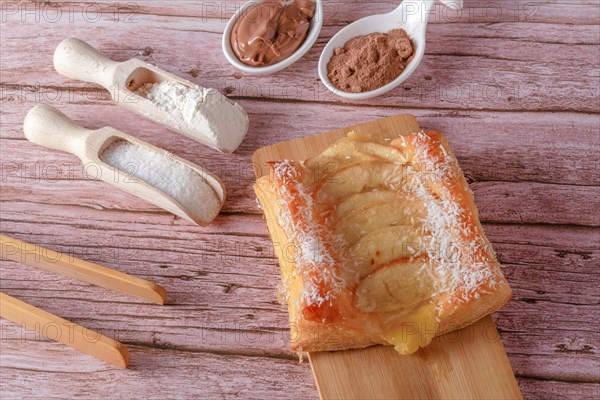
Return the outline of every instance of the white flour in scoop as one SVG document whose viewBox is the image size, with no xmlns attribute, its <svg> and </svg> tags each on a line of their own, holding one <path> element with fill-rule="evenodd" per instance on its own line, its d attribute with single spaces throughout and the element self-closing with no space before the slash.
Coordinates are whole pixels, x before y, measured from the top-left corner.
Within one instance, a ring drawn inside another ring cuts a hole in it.
<svg viewBox="0 0 600 400">
<path fill-rule="evenodd" d="M 169 152 L 163 151 L 157 152 L 121 139 L 110 144 L 99 156 L 102 161 L 122 172 L 116 179 L 124 185 L 136 183 L 136 178 L 143 181 L 171 197 L 181 205 L 193 219 L 208 222 L 212 221 L 219 213 L 221 206 L 220 200 L 212 187 L 201 174 L 184 164 L 172 159 Z"/>
<path fill-rule="evenodd" d="M 150 83 L 140 86 L 136 93 L 147 99 L 169 114 L 175 125 L 182 124 L 189 130 L 194 131 L 194 137 L 212 147 L 228 153 L 235 151 L 240 145 L 246 134 L 248 127 L 248 116 L 240 105 L 230 100 L 215 89 L 198 87 L 193 88 L 176 82 L 164 81 L 160 83 Z"/>
</svg>

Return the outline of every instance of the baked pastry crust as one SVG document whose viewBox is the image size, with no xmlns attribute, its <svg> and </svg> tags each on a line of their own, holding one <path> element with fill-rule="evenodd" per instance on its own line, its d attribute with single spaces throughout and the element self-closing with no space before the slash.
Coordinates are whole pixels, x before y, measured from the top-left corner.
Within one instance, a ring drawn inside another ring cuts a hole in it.
<svg viewBox="0 0 600 400">
<path fill-rule="evenodd" d="M 281 268 L 282 280 L 278 293 L 280 301 L 288 304 L 292 336 L 292 349 L 300 351 L 340 350 L 365 347 L 376 344 L 394 345 L 400 353 L 409 354 L 428 344 L 433 337 L 468 325 L 502 307 L 510 299 L 511 291 L 481 226 L 472 193 L 445 138 L 440 133 L 423 131 L 392 140 L 380 141 L 351 133 L 318 156 L 303 162 L 280 161 L 271 163 L 271 174 L 258 179 L 254 188 L 263 209 Z"/>
</svg>

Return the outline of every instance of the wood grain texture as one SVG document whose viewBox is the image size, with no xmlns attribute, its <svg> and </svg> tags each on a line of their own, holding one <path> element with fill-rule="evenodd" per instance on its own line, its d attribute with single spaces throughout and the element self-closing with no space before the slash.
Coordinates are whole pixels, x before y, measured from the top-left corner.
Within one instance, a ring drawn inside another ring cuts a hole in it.
<svg viewBox="0 0 600 400">
<path fill-rule="evenodd" d="M 0 24 L 0 231 L 9 235 L 159 283 L 168 289 L 167 307 L 161 308 L 12 262 L 1 262 L 0 285 L 4 292 L 113 338 L 119 338 L 132 352 L 132 370 L 123 373 L 65 347 L 48 342 L 1 320 L 0 389 L 4 397 L 127 397 L 133 392 L 148 398 L 179 392 L 182 397 L 231 398 L 317 398 L 308 363 L 300 364 L 287 347 L 287 311 L 276 303 L 274 290 L 280 277 L 270 242 L 251 189 L 254 178 L 251 157 L 256 148 L 310 134 L 401 113 L 415 114 L 424 127 L 445 132 L 473 188 L 487 235 L 493 244 L 514 291 L 513 300 L 494 317 L 525 399 L 599 398 L 599 293 L 597 288 L 600 240 L 597 215 L 600 155 L 600 79 L 596 63 L 600 56 L 600 6 L 596 0 L 494 1 L 465 2 L 465 13 L 439 12 L 430 22 L 425 60 L 407 83 L 384 97 L 351 104 L 328 94 L 316 77 L 316 61 L 327 40 L 344 25 L 369 14 L 389 11 L 398 4 L 387 0 L 327 2 L 323 32 L 314 48 L 296 65 L 271 77 L 248 77 L 230 68 L 220 50 L 221 33 L 239 1 L 152 0 L 129 3 L 108 0 L 44 2 L 29 1 L 1 2 Z M 112 125 L 221 175 L 230 192 L 222 215 L 208 228 L 198 228 L 95 179 L 93 167 L 85 171 L 75 157 L 29 144 L 23 136 L 22 121 L 27 111 L 38 102 L 50 103 L 90 129 Z M 105 89 L 61 78 L 53 69 L 51 57 L 57 44 L 69 35 L 84 39 L 118 62 L 137 57 L 201 85 L 217 87 L 248 109 L 251 122 L 249 134 L 238 152 L 227 157 L 116 107 Z"/>
<path fill-rule="evenodd" d="M 514 379 L 512 370 L 502 346 L 492 318 L 488 316 L 467 328 L 435 338 L 430 345 L 411 356 L 401 356 L 388 347 L 380 346 L 343 352 L 335 352 L 309 353 L 311 363 L 321 398 L 326 399 L 349 398 L 439 399 L 522 399 L 521 394 Z"/>
</svg>

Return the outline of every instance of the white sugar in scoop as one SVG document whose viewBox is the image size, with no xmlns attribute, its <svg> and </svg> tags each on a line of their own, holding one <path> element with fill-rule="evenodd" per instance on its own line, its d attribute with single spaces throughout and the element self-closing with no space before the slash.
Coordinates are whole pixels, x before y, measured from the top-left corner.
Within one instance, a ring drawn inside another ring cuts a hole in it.
<svg viewBox="0 0 600 400">
<path fill-rule="evenodd" d="M 214 220 L 221 210 L 226 194 L 222 181 L 204 168 L 127 134 L 110 127 L 106 127 L 96 130 L 89 130 L 77 125 L 58 110 L 47 105 L 37 105 L 27 114 L 24 124 L 24 133 L 29 141 L 50 148 L 64 151 L 77 155 L 86 166 L 92 165 L 96 166 L 96 176 L 106 182 L 183 218 L 200 225 L 207 225 Z"/>
<path fill-rule="evenodd" d="M 165 152 L 156 152 L 119 138 L 103 150 L 99 158 L 109 165 L 123 172 L 121 178 L 132 182 L 137 178 L 165 193 L 177 201 L 195 219 L 203 221 L 213 221 L 221 207 L 220 201 L 214 194 L 212 189 L 204 178 L 195 170 L 175 160 Z"/>
<path fill-rule="evenodd" d="M 240 105 L 230 100 L 215 89 L 204 88 L 137 59 L 120 62 L 116 62 L 105 57 L 88 44 L 78 39 L 68 38 L 59 44 L 54 54 L 54 66 L 59 73 L 69 78 L 98 84 L 109 90 L 116 103 L 164 126 L 224 153 L 231 153 L 237 149 L 247 133 L 249 122 L 247 114 Z"/>
</svg>

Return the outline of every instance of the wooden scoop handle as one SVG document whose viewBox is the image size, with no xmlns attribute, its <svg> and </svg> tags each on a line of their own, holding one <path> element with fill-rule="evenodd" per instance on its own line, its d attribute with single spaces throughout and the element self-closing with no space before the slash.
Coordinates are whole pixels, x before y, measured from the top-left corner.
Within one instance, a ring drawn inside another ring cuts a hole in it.
<svg viewBox="0 0 600 400">
<path fill-rule="evenodd" d="M 40 309 L 21 301 L 6 294 L 0 292 L 0 317 L 13 322 L 29 330 L 34 330 L 43 336 L 71 347 L 79 351 L 93 356 L 120 368 L 128 368 L 130 356 L 126 347 L 119 342 Z"/>
<path fill-rule="evenodd" d="M 24 122 L 24 133 L 27 139 L 34 143 L 48 148 L 65 151 L 79 156 L 85 152 L 85 138 L 91 131 L 76 124 L 69 118 L 61 112 L 54 108 L 48 105 L 40 104 L 31 109 L 27 115 Z"/>
<path fill-rule="evenodd" d="M 54 54 L 54 66 L 58 73 L 69 78 L 92 83 L 98 84 L 110 90 L 114 82 L 114 78 L 118 63 L 106 57 L 100 53 L 94 48 L 85 42 L 74 38 L 67 38 L 60 43 L 57 47 Z"/>
</svg>

